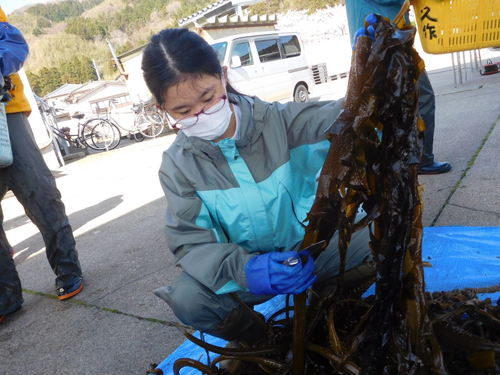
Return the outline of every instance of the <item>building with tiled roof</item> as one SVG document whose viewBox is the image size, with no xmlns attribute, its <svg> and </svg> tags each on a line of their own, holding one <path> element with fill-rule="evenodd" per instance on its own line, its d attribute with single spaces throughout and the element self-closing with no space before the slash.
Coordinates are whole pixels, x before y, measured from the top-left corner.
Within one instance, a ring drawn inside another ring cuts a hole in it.
<svg viewBox="0 0 500 375">
<path fill-rule="evenodd" d="M 247 10 L 248 6 L 263 1 L 261 0 L 220 0 L 178 21 L 179 27 L 183 28 L 187 28 L 200 34 L 203 38 L 210 42 L 217 39 L 236 34 L 265 31 L 274 31 L 277 23 L 277 15 L 251 15 Z"/>
<path fill-rule="evenodd" d="M 66 97 L 67 95 L 83 86 L 83 84 L 69 84 L 67 83 L 62 86 L 58 88 L 50 93 L 44 96 L 44 99 L 47 100 L 54 99 L 58 99 Z"/>
</svg>

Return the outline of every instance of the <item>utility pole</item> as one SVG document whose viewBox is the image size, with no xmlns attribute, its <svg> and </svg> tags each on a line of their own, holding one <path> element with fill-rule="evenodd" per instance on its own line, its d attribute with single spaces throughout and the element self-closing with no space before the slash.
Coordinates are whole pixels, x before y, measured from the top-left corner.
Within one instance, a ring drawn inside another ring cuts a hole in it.
<svg viewBox="0 0 500 375">
<path fill-rule="evenodd" d="M 122 74 L 126 77 L 129 75 L 124 71 L 124 70 L 120 62 L 117 57 L 113 47 L 111 43 L 107 37 L 106 40 L 106 41 L 110 50 L 118 70 Z"/>
<path fill-rule="evenodd" d="M 96 64 L 94 59 L 92 59 L 93 66 L 95 70 L 96 74 L 98 78 L 98 81 L 101 81 L 101 78 L 99 73 L 98 68 Z"/>
</svg>

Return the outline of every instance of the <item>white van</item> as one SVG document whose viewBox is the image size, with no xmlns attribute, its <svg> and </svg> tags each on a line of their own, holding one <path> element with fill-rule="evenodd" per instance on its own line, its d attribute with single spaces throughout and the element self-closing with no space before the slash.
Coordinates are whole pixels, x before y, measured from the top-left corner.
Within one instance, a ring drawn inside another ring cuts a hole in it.
<svg viewBox="0 0 500 375">
<path fill-rule="evenodd" d="M 257 96 L 261 99 L 269 102 L 292 98 L 297 102 L 305 102 L 309 100 L 309 94 L 313 85 L 312 75 L 304 53 L 304 49 L 298 33 L 294 32 L 262 32 L 256 33 L 235 35 L 216 40 L 211 44 L 216 51 L 223 66 L 228 66 L 229 81 L 235 89 L 244 94 Z"/>
</svg>

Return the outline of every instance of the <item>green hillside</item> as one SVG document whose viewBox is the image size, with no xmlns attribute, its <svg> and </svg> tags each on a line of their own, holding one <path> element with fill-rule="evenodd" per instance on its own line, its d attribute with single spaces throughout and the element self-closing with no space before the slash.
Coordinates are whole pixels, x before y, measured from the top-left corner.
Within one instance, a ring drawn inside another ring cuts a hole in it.
<svg viewBox="0 0 500 375">
<path fill-rule="evenodd" d="M 101 76 L 105 79 L 114 79 L 118 74 L 106 41 L 110 40 L 117 54 L 122 53 L 147 42 L 151 35 L 167 27 L 176 27 L 178 20 L 199 10 L 212 2 L 203 0 L 64 0 L 59 2 L 34 5 L 21 12 L 17 11 L 9 16 L 9 22 L 22 31 L 30 46 L 30 57 L 25 66 L 30 81 L 36 93 L 42 96 L 54 90 L 65 83 L 81 83 L 97 79 L 92 60 L 97 64 Z M 291 10 L 309 9 L 313 11 L 338 2 L 338 0 L 327 1 L 323 0 L 271 0 L 256 4 L 249 8 L 253 14 L 276 13 Z"/>
</svg>

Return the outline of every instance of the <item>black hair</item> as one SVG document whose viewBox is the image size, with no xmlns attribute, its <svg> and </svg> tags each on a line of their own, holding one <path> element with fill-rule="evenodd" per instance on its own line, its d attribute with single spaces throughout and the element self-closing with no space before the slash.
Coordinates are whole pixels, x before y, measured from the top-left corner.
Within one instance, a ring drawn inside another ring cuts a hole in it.
<svg viewBox="0 0 500 375">
<path fill-rule="evenodd" d="M 186 29 L 172 28 L 174 29 L 166 29 L 152 36 L 149 43 L 143 52 L 142 65 L 143 74 L 146 84 L 158 103 L 163 105 L 165 92 L 171 87 L 190 77 L 199 78 L 205 75 L 215 76 L 220 78 L 222 75 L 222 68 L 217 54 L 211 45 L 206 42 L 202 37 L 197 34 Z M 228 84 L 227 87 L 228 92 L 240 94 Z"/>
</svg>

